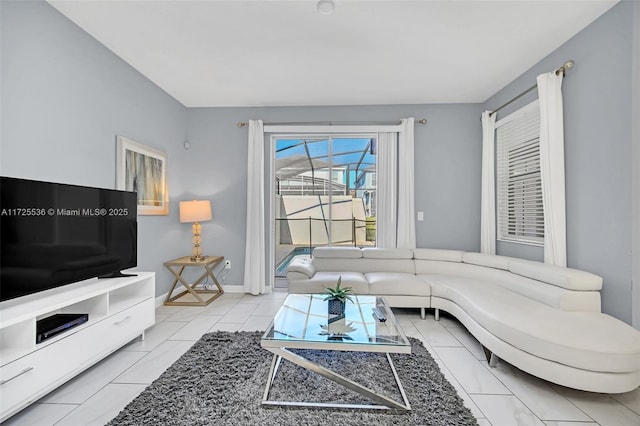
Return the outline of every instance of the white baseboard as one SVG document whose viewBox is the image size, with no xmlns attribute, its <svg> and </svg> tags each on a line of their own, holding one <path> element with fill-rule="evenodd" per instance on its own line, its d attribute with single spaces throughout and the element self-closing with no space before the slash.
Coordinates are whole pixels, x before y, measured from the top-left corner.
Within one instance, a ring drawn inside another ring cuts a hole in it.
<svg viewBox="0 0 640 426">
<path fill-rule="evenodd" d="M 242 285 L 224 285 L 223 287 L 225 292 L 232 293 L 245 293 L 244 286 Z"/>
</svg>

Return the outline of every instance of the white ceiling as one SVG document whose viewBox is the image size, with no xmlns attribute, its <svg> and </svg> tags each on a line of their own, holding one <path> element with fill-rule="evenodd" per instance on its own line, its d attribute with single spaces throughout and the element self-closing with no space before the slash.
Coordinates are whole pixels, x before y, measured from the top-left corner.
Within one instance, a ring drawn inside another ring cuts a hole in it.
<svg viewBox="0 0 640 426">
<path fill-rule="evenodd" d="M 318 13 L 315 0 L 275 1 L 187 1 L 48 0 L 54 7 L 187 107 L 298 105 L 353 105 L 482 102 L 558 47 L 614 5 L 618 0 L 539 0 L 399 1 L 335 0 L 335 11 L 328 15 Z"/>
</svg>

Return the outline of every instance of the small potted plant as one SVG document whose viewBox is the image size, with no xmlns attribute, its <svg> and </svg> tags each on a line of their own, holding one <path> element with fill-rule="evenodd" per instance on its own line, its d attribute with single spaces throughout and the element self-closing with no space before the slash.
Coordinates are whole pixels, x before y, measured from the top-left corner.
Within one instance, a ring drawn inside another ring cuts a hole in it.
<svg viewBox="0 0 640 426">
<path fill-rule="evenodd" d="M 328 311 L 329 315 L 337 315 L 344 318 L 345 304 L 347 300 L 354 302 L 349 294 L 352 289 L 349 287 L 341 288 L 341 275 L 338 280 L 335 288 L 326 288 L 324 293 L 328 293 L 324 300 L 328 302 Z"/>
</svg>

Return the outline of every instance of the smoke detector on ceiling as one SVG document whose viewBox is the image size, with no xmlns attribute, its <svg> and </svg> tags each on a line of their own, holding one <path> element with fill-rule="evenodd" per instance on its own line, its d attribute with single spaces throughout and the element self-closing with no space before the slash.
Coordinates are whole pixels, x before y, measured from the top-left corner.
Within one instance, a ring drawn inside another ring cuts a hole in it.
<svg viewBox="0 0 640 426">
<path fill-rule="evenodd" d="M 334 11 L 335 7 L 335 5 L 334 1 L 330 0 L 319 0 L 317 4 L 317 9 L 319 13 L 324 14 L 330 14 Z"/>
</svg>

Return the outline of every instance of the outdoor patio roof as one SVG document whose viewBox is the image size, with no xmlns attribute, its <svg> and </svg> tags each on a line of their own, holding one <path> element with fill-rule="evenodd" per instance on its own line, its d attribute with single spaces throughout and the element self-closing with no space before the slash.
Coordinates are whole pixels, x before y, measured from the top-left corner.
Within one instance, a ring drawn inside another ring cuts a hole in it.
<svg viewBox="0 0 640 426">
<path fill-rule="evenodd" d="M 330 166 L 334 168 L 351 171 L 357 174 L 355 181 L 361 173 L 375 171 L 376 163 L 375 152 L 376 140 L 369 138 L 345 138 L 335 139 L 330 152 L 327 139 L 285 139 L 279 140 L 276 148 L 275 173 L 277 179 L 283 180 L 309 172 L 321 170 L 327 170 Z M 330 165 L 330 155 L 332 160 Z"/>
</svg>

